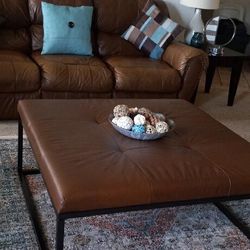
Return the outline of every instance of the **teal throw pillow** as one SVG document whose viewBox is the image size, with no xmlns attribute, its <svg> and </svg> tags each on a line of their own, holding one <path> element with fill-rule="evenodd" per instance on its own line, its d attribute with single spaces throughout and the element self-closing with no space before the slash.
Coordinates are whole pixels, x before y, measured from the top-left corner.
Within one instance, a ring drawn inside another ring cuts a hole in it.
<svg viewBox="0 0 250 250">
<path fill-rule="evenodd" d="M 91 28 L 93 8 L 92 6 L 83 6 L 77 7 L 65 6 L 61 6 L 42 2 L 43 23 L 44 35 L 42 54 L 65 54 L 88 55 L 92 55 L 91 32 Z"/>
</svg>

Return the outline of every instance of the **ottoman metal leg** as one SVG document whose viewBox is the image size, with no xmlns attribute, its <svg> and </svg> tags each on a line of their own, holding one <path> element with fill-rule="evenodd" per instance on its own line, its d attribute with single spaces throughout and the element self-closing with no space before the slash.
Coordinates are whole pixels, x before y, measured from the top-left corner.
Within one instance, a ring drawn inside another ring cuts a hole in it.
<svg viewBox="0 0 250 250">
<path fill-rule="evenodd" d="M 240 220 L 235 214 L 228 209 L 226 205 L 225 205 L 220 202 L 215 202 L 214 205 L 231 221 L 248 239 L 250 239 L 250 231 L 246 224 L 245 224 L 242 222 Z"/>
<path fill-rule="evenodd" d="M 38 216 L 38 214 L 34 203 L 32 198 L 32 194 L 26 181 L 26 176 L 35 174 L 39 174 L 41 172 L 37 169 L 25 170 L 23 168 L 23 128 L 21 119 L 19 117 L 18 124 L 18 148 L 17 165 L 20 182 L 23 193 L 26 203 L 32 225 L 34 229 L 35 234 L 39 247 L 39 249 L 47 249 L 47 246 L 43 238 L 42 231 L 42 229 L 39 223 Z"/>
<path fill-rule="evenodd" d="M 60 217 L 60 215 L 57 215 L 57 219 L 56 232 L 56 250 L 61 250 L 63 249 L 64 239 L 64 231 L 65 219 Z"/>
</svg>

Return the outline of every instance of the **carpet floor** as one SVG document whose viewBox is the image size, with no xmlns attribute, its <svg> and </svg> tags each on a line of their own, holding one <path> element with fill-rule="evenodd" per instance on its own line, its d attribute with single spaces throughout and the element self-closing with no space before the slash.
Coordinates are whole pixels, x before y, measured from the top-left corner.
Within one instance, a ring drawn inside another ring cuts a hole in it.
<svg viewBox="0 0 250 250">
<path fill-rule="evenodd" d="M 72 249 L 180 249 L 184 250 L 189 249 L 209 250 L 216 249 L 250 249 L 250 242 L 214 205 L 210 204 L 178 207 L 117 214 L 77 219 L 71 219 L 66 222 L 65 249 Z M 35 237 L 23 197 L 18 176 L 16 170 L 17 155 L 16 150 L 17 146 L 16 135 L 16 122 L 0 122 L 0 249 L 38 249 Z M 238 90 L 234 107 L 226 107 L 227 95 L 227 87 L 219 86 L 212 90 L 209 95 L 199 92 L 196 105 L 244 138 L 250 141 L 250 92 L 248 88 L 242 88 Z M 35 176 L 28 179 L 30 185 L 33 191 L 33 196 L 35 200 L 43 230 L 49 249 L 54 249 L 55 227 L 55 218 L 53 209 L 41 177 Z M 250 200 L 227 202 L 229 208 L 250 228 Z M 28 168 L 37 166 L 28 143 L 26 141 L 24 165 Z"/>
</svg>

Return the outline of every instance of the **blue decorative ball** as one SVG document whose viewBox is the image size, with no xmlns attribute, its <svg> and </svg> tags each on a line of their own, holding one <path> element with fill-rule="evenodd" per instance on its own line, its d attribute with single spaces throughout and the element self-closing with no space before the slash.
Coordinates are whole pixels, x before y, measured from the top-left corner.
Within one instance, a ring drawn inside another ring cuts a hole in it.
<svg viewBox="0 0 250 250">
<path fill-rule="evenodd" d="M 134 125 L 132 128 L 132 132 L 136 134 L 141 134 L 146 132 L 144 131 L 146 131 L 144 126 L 142 125 Z"/>
</svg>

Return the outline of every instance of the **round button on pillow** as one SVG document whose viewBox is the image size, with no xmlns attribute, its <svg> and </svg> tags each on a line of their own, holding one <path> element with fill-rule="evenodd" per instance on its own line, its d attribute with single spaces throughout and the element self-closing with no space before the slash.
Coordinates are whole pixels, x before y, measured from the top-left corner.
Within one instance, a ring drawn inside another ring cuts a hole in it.
<svg viewBox="0 0 250 250">
<path fill-rule="evenodd" d="M 70 21 L 68 24 L 69 27 L 72 28 L 75 26 L 74 22 Z"/>
</svg>

